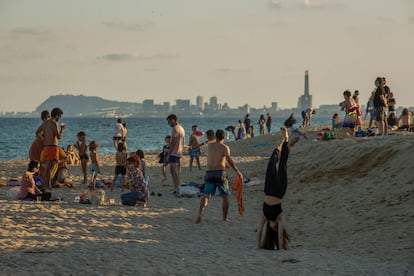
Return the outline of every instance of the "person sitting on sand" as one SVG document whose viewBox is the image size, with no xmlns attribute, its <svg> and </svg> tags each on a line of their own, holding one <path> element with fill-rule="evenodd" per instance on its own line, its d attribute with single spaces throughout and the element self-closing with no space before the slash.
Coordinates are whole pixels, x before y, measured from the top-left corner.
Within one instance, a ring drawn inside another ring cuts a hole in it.
<svg viewBox="0 0 414 276">
<path fill-rule="evenodd" d="M 130 189 L 130 192 L 122 194 L 121 197 L 122 204 L 132 206 L 141 206 L 146 207 L 150 194 L 146 184 L 144 176 L 141 170 L 137 167 L 136 163 L 136 159 L 130 156 L 127 160 L 128 177 Z"/>
<path fill-rule="evenodd" d="M 332 130 L 341 128 L 342 126 L 342 122 L 340 120 L 339 115 L 338 113 L 334 113 L 334 114 L 332 118 Z"/>
<path fill-rule="evenodd" d="M 405 107 L 402 111 L 402 113 L 398 119 L 401 124 L 398 129 L 401 130 L 405 130 L 409 131 L 412 124 L 411 119 L 411 112 L 406 108 Z"/>
<path fill-rule="evenodd" d="M 202 198 L 200 203 L 199 214 L 196 220 L 197 224 L 201 222 L 202 214 L 207 206 L 209 201 L 213 195 L 215 195 L 217 189 L 218 189 L 222 198 L 223 221 L 228 221 L 227 217 L 229 205 L 229 197 L 230 189 L 226 173 L 227 165 L 234 169 L 234 170 L 242 180 L 243 177 L 230 155 L 230 148 L 224 144 L 225 134 L 224 130 L 220 129 L 216 131 L 216 141 L 208 144 L 207 153 L 207 170 L 205 176 L 204 191 L 204 195 Z"/>
<path fill-rule="evenodd" d="M 264 191 L 265 195 L 263 203 L 263 210 L 257 231 L 257 248 L 266 249 L 272 250 L 277 249 L 287 249 L 290 241 L 290 236 L 286 229 L 281 203 L 282 199 L 286 192 L 287 186 L 287 161 L 289 153 L 288 145 L 289 137 L 288 132 L 286 128 L 281 128 L 281 132 L 283 137 L 280 143 L 273 152 L 269 160 L 267 168 Z M 262 241 L 262 233 L 265 226 L 265 234 Z M 278 164 L 278 170 L 276 167 Z"/>
<path fill-rule="evenodd" d="M 301 135 L 302 136 L 306 139 L 307 139 L 307 136 L 296 128 L 294 126 L 295 123 L 297 122 L 292 113 L 289 117 L 289 118 L 285 120 L 284 125 L 290 132 L 290 134 L 292 137 L 292 138 L 289 143 L 289 147 L 291 147 L 295 145 L 300 139 Z"/>
<path fill-rule="evenodd" d="M 40 167 L 40 163 L 35 160 L 33 160 L 29 162 L 27 171 L 23 174 L 21 182 L 20 191 L 18 197 L 19 199 L 24 200 L 28 199 L 33 200 L 37 200 L 37 197 L 40 196 L 42 201 L 45 201 L 50 200 L 51 196 L 51 192 L 45 192 L 41 190 L 36 186 L 35 182 L 34 177 L 39 171 Z"/>
<path fill-rule="evenodd" d="M 75 151 L 75 149 L 73 145 L 68 145 L 67 148 L 66 152 L 67 158 L 67 164 L 70 165 L 79 165 L 80 163 L 80 158 L 79 154 Z"/>
</svg>

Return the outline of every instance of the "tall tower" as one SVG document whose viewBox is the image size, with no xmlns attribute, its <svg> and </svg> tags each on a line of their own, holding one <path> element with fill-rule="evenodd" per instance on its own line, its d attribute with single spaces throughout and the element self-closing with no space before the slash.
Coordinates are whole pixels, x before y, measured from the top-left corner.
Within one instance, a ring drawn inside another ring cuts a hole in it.
<svg viewBox="0 0 414 276">
<path fill-rule="evenodd" d="M 304 90 L 304 94 L 299 97 L 298 102 L 298 108 L 302 110 L 304 110 L 308 108 L 312 108 L 312 95 L 310 95 L 309 90 L 309 73 L 307 69 L 305 72 L 305 79 Z"/>
<path fill-rule="evenodd" d="M 306 70 L 305 73 L 305 77 L 304 92 L 305 99 L 309 98 L 309 77 L 308 70 Z"/>
</svg>

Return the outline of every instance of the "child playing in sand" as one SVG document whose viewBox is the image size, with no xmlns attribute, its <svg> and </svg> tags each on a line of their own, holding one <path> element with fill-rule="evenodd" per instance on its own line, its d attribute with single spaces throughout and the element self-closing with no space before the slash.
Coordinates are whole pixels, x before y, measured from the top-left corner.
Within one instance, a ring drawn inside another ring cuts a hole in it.
<svg viewBox="0 0 414 276">
<path fill-rule="evenodd" d="M 292 136 L 292 138 L 289 143 L 289 147 L 291 147 L 299 141 L 301 136 L 303 136 L 306 140 L 307 138 L 307 136 L 296 128 L 294 126 L 295 122 L 296 124 L 296 120 L 293 116 L 293 112 L 289 117 L 289 118 L 285 120 L 284 125 L 290 132 L 290 136 Z"/>
<path fill-rule="evenodd" d="M 116 164 L 114 177 L 112 182 L 110 190 L 113 191 L 114 186 L 117 179 L 120 174 L 121 176 L 121 190 L 122 192 L 125 184 L 126 168 L 126 162 L 128 155 L 125 151 L 124 144 L 125 143 L 119 143 L 118 145 L 118 149 L 115 155 L 115 158 Z"/>
<path fill-rule="evenodd" d="M 142 172 L 136 165 L 136 160 L 132 157 L 127 158 L 128 177 L 130 189 L 130 192 L 122 194 L 121 197 L 122 204 L 126 205 L 135 206 L 142 206 L 146 208 L 149 197 L 149 191 L 146 184 L 144 176 Z"/>
<path fill-rule="evenodd" d="M 288 145 L 289 137 L 288 130 L 285 128 L 281 128 L 282 138 L 281 142 L 274 150 L 269 160 L 266 173 L 265 184 L 264 191 L 265 195 L 263 203 L 263 211 L 257 231 L 257 248 L 266 249 L 272 250 L 277 249 L 287 249 L 290 240 L 290 236 L 285 228 L 285 224 L 281 205 L 281 201 L 286 192 L 287 186 L 287 161 L 289 153 Z M 265 236 L 262 241 L 262 232 L 265 225 Z"/>
<path fill-rule="evenodd" d="M 81 131 L 77 133 L 77 141 L 74 145 L 74 146 L 78 151 L 79 156 L 83 175 L 83 184 L 87 184 L 87 164 L 89 160 L 89 158 L 87 152 L 88 145 L 86 141 L 86 135 L 84 131 Z"/>
<path fill-rule="evenodd" d="M 90 167 L 89 165 L 89 170 L 92 175 L 92 180 L 90 185 L 90 189 L 95 191 L 97 175 L 101 172 L 100 168 L 100 164 L 99 159 L 97 152 L 97 148 L 99 147 L 99 143 L 96 141 L 91 141 L 89 145 L 90 154 L 91 162 Z"/>
<path fill-rule="evenodd" d="M 159 156 L 160 158 L 159 163 L 162 163 L 162 168 L 161 166 L 163 177 L 162 181 L 164 182 L 167 178 L 166 177 L 166 168 L 168 164 L 168 161 L 166 157 L 168 153 L 171 137 L 172 136 L 168 135 L 165 138 L 165 143 L 163 147 L 163 151 L 161 152 Z"/>
</svg>

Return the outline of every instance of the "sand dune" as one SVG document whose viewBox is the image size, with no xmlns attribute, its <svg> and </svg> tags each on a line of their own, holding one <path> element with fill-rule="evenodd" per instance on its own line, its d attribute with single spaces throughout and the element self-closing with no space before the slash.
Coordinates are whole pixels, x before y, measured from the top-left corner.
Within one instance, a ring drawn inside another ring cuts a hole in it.
<svg viewBox="0 0 414 276">
<path fill-rule="evenodd" d="M 288 163 L 289 185 L 284 201 L 284 210 L 288 228 L 293 237 L 291 248 L 286 251 L 268 251 L 255 249 L 256 228 L 261 210 L 263 195 L 263 185 L 246 186 L 244 190 L 245 216 L 238 215 L 236 201 L 232 197 L 228 224 L 221 221 L 221 198 L 214 198 L 208 206 L 201 225 L 195 224 L 200 198 L 178 198 L 172 195 L 172 184 L 170 175 L 165 183 L 161 181 L 162 175 L 156 152 L 147 153 L 147 170 L 151 178 L 150 189 L 163 196 L 152 196 L 147 209 L 119 205 L 120 189 L 107 193 L 107 198 L 115 198 L 116 205 L 87 205 L 74 203 L 75 196 L 87 189 L 81 183 L 80 168 L 76 166 L 69 168 L 75 183 L 74 189 L 65 188 L 55 189 L 53 195 L 63 197 L 63 202 L 24 202 L 6 199 L 8 187 L 0 188 L 1 221 L 0 234 L 1 261 L 0 259 L 0 275 L 64 275 L 81 273 L 92 275 L 227 275 L 274 275 L 278 273 L 297 275 L 365 274 L 376 275 L 409 275 L 414 273 L 414 208 L 414 136 L 407 133 L 380 138 L 351 138 L 314 142 L 318 129 L 308 130 L 309 139 L 303 139 L 292 148 Z M 229 143 L 234 157 L 245 177 L 263 180 L 269 155 L 280 138 L 277 133 Z M 27 160 L 0 161 L 0 182 L 6 183 L 10 178 L 19 178 L 27 165 Z M 182 183 L 202 183 L 204 170 L 189 172 L 186 155 L 183 160 Z M 103 178 L 111 180 L 114 168 L 114 156 L 103 156 Z M 234 180 L 234 172 L 229 172 L 230 178 Z M 202 165 L 205 166 L 205 158 L 201 157 Z"/>
</svg>

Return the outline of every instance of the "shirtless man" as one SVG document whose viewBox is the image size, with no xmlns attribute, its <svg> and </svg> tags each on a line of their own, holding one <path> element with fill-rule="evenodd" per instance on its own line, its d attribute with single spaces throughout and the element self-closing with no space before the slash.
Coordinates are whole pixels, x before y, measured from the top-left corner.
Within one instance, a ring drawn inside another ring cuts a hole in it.
<svg viewBox="0 0 414 276">
<path fill-rule="evenodd" d="M 169 150 L 166 157 L 170 165 L 170 169 L 175 190 L 174 189 L 174 193 L 177 194 L 178 187 L 180 186 L 180 176 L 181 162 L 180 160 L 183 154 L 184 145 L 185 141 L 185 130 L 178 122 L 177 116 L 174 114 L 170 114 L 167 118 L 168 124 L 172 127 L 170 143 Z"/>
<path fill-rule="evenodd" d="M 227 217 L 229 205 L 229 194 L 230 188 L 226 173 L 227 164 L 242 178 L 244 177 L 235 164 L 230 155 L 230 148 L 224 144 L 225 134 L 224 130 L 220 129 L 216 131 L 216 141 L 208 144 L 207 155 L 207 170 L 205 176 L 205 184 L 204 195 L 200 203 L 199 215 L 196 220 L 196 224 L 200 223 L 202 219 L 202 214 L 207 206 L 208 202 L 213 195 L 215 195 L 217 188 L 223 200 L 222 206 L 223 214 L 223 221 L 228 221 Z"/>
<path fill-rule="evenodd" d="M 43 128 L 44 142 L 43 153 L 46 161 L 46 165 L 44 179 L 45 189 L 52 189 L 51 182 L 58 168 L 59 152 L 59 148 L 58 141 L 62 136 L 65 129 L 65 125 L 61 125 L 59 131 L 57 123 L 62 116 L 63 112 L 60 108 L 54 108 L 51 112 L 51 119 L 47 120 L 43 123 Z"/>
</svg>

